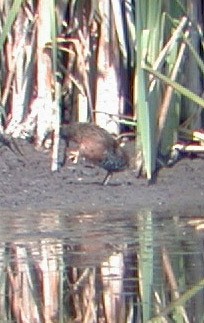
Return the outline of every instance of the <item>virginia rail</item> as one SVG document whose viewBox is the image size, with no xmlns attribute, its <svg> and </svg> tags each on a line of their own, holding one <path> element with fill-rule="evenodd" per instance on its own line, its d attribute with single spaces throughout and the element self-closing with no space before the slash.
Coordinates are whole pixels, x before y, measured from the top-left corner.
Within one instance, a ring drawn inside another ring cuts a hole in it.
<svg viewBox="0 0 204 323">
<path fill-rule="evenodd" d="M 76 149 L 70 152 L 69 159 L 76 163 L 79 157 L 83 157 L 107 171 L 107 175 L 105 177 L 103 181 L 103 185 L 107 185 L 108 182 L 112 176 L 113 173 L 121 171 L 128 167 L 129 159 L 124 149 L 120 147 L 117 141 L 104 129 L 94 124 L 86 123 L 79 123 L 75 122 L 70 124 L 62 125 L 60 135 L 65 140 L 68 146 L 70 140 L 76 144 Z"/>
</svg>

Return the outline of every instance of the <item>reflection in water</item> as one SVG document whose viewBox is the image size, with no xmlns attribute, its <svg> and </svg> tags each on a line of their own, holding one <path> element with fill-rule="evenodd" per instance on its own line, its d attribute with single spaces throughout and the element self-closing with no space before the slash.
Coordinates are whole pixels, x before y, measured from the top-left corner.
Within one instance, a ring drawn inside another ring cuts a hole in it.
<svg viewBox="0 0 204 323">
<path fill-rule="evenodd" d="M 128 241 L 134 236 L 125 233 L 134 232 L 135 218 L 130 217 L 123 221 L 120 214 L 114 214 L 115 224 L 109 221 L 110 214 L 97 214 L 93 215 L 85 214 L 71 216 L 55 212 L 50 213 L 5 215 L 0 218 L 1 248 L 1 269 L 2 277 L 0 301 L 1 311 L 1 319 L 13 320 L 17 322 L 124 322 L 134 320 L 136 313 L 136 284 L 128 281 L 127 269 L 135 277 L 134 270 L 136 261 L 134 255 L 128 251 Z M 132 269 L 127 268 L 126 261 Z"/>
<path fill-rule="evenodd" d="M 141 322 L 201 322 L 204 314 L 204 298 L 202 280 L 204 276 L 203 255 L 203 238 L 195 234 L 193 228 L 187 224 L 188 219 L 182 215 L 175 216 L 154 214 L 150 211 L 141 211 L 136 214 L 122 214 L 116 210 L 108 213 L 68 215 L 61 212 L 31 214 L 3 214 L 0 219 L 0 271 L 1 275 L 0 288 L 0 322 L 85 322 L 89 323 L 100 322 L 116 323 Z M 200 286 L 193 286 L 200 280 Z"/>
<path fill-rule="evenodd" d="M 70 322 L 92 322 L 126 322 L 128 316 L 133 317 L 135 310 L 134 306 L 135 288 L 128 289 L 123 282 L 125 275 L 125 270 L 124 257 L 122 252 L 116 251 L 105 261 L 90 267 L 85 267 L 82 259 L 85 254 L 85 245 L 81 251 L 80 249 L 61 244 L 57 241 L 49 240 L 39 242 L 24 244 L 7 243 L 4 256 L 4 282 L 1 287 L 1 304 L 8 305 L 1 309 L 2 319 L 8 316 L 18 322 Z M 71 259 L 75 262 L 83 265 L 78 267 L 73 267 Z M 80 261 L 76 258 L 80 257 Z"/>
</svg>

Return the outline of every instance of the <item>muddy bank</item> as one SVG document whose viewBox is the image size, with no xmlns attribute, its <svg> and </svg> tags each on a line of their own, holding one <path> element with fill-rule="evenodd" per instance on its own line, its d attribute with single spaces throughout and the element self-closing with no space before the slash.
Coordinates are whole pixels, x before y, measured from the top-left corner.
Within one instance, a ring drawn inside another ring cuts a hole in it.
<svg viewBox="0 0 204 323">
<path fill-rule="evenodd" d="M 82 162 L 80 165 L 67 164 L 58 172 L 52 173 L 50 170 L 50 164 L 51 158 L 49 152 L 42 152 L 36 151 L 33 145 L 23 141 L 18 141 L 18 144 L 23 152 L 25 157 L 15 156 L 7 147 L 0 147 L 1 155 L 0 164 L 1 174 L 0 209 L 30 210 L 65 210 L 69 213 L 76 212 L 93 212 L 114 209 L 129 211 L 138 210 L 142 208 L 148 208 L 152 210 L 164 211 L 177 209 L 184 210 L 191 208 L 200 211 L 204 205 L 204 185 L 203 158 L 197 158 L 192 159 L 186 158 L 179 161 L 174 167 L 170 168 L 162 169 L 159 174 L 156 185 L 148 185 L 145 179 L 135 177 L 133 170 L 128 170 L 114 175 L 108 186 L 104 187 L 101 183 L 105 175 L 105 171 L 96 167 L 91 167 L 90 164 Z"/>
</svg>

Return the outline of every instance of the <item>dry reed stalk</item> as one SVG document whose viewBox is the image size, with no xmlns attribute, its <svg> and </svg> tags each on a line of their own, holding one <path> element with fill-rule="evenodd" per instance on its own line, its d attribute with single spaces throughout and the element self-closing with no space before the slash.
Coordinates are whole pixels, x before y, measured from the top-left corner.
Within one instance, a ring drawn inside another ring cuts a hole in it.
<svg viewBox="0 0 204 323">
<path fill-rule="evenodd" d="M 109 257 L 107 261 L 102 263 L 101 270 L 101 278 L 103 286 L 103 293 L 104 315 L 107 323 L 119 322 L 123 322 L 125 318 L 121 315 L 125 312 L 121 309 L 125 307 L 124 299 L 122 294 L 123 288 L 123 269 L 124 271 L 123 254 L 119 253 L 113 255 Z"/>
<path fill-rule="evenodd" d="M 173 88 L 167 84 L 164 97 L 160 107 L 160 111 L 158 123 L 158 135 L 157 140 L 158 144 L 160 143 L 162 136 L 163 130 L 164 130 L 167 117 L 170 105 L 170 103 L 172 96 L 174 92 Z M 186 47 L 186 43 L 183 42 L 181 45 L 174 67 L 171 74 L 171 80 L 175 80 L 179 71 L 181 63 L 183 59 L 184 54 Z M 188 37 L 189 33 L 189 31 L 185 32 L 185 37 Z"/>
<path fill-rule="evenodd" d="M 96 318 L 95 301 L 95 283 L 94 285 L 95 279 L 95 272 L 96 271 L 92 270 L 89 275 L 87 284 L 86 285 L 84 289 L 83 296 L 84 313 L 83 318 L 83 323 L 96 322 Z"/>
<path fill-rule="evenodd" d="M 179 288 L 175 277 L 171 263 L 167 249 L 164 246 L 162 249 L 162 257 L 163 261 L 164 271 L 167 277 L 168 282 L 171 288 L 171 291 L 173 300 L 175 300 L 179 298 L 180 297 Z M 184 307 L 183 306 L 179 306 L 179 310 L 181 313 L 185 323 L 190 323 L 188 319 L 186 311 Z"/>
</svg>

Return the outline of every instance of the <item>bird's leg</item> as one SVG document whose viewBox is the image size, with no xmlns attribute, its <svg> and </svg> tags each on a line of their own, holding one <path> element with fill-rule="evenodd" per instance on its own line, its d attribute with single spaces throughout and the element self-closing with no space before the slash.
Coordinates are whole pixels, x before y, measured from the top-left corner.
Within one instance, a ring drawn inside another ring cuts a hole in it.
<svg viewBox="0 0 204 323">
<path fill-rule="evenodd" d="M 67 139 L 63 138 L 61 138 L 60 143 L 60 145 L 63 141 L 62 152 L 62 159 L 60 163 L 61 167 L 65 165 L 67 160 L 67 152 L 69 145 L 69 143 Z"/>
<path fill-rule="evenodd" d="M 104 179 L 102 183 L 102 185 L 106 186 L 111 178 L 113 174 L 111 173 L 113 172 L 108 172 Z"/>
</svg>

